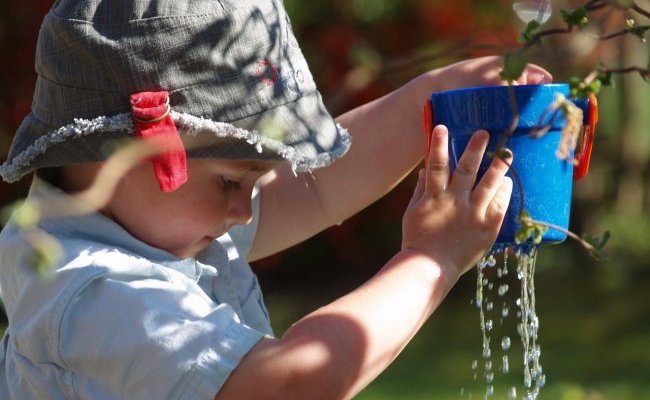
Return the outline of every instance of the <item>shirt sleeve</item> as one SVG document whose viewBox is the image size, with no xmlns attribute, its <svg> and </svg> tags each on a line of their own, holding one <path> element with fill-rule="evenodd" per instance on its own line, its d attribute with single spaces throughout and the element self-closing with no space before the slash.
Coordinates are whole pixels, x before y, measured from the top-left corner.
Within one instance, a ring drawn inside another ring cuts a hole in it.
<svg viewBox="0 0 650 400">
<path fill-rule="evenodd" d="M 262 338 L 263 334 L 241 324 L 234 310 L 226 304 L 217 305 L 193 282 L 175 271 L 169 271 L 169 280 L 150 278 L 128 280 L 106 277 L 93 281 L 70 304 L 63 317 L 59 337 L 61 356 L 66 368 L 72 371 L 74 391 L 81 398 L 104 399 L 142 398 L 161 399 L 213 399 L 228 377 L 248 351 Z"/>
</svg>

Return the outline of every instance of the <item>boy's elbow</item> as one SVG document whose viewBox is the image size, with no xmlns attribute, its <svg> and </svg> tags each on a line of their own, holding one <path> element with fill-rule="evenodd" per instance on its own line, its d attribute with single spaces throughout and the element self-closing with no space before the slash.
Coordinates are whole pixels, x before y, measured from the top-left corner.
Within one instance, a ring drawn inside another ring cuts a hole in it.
<svg viewBox="0 0 650 400">
<path fill-rule="evenodd" d="M 304 320 L 288 331 L 282 339 L 264 339 L 253 348 L 233 373 L 214 400 L 248 399 L 253 398 L 261 400 L 304 400 L 335 400 L 351 398 L 356 392 L 363 374 L 361 370 L 365 337 L 357 327 L 345 326 L 339 322 L 337 330 L 324 332 L 313 332 L 323 321 L 313 321 L 314 325 Z M 336 318 L 322 316 L 318 318 Z"/>
</svg>

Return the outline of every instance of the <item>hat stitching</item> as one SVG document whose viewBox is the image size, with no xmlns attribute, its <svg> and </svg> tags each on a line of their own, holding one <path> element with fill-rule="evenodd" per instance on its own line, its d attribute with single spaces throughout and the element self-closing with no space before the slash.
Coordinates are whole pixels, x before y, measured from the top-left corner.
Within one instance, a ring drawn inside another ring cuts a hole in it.
<svg viewBox="0 0 650 400">
<path fill-rule="evenodd" d="M 139 22 L 148 22 L 160 20 L 183 20 L 181 19 L 189 20 L 197 18 L 207 18 L 217 16 L 223 16 L 222 12 L 194 14 L 176 15 L 171 15 L 151 17 L 144 18 L 130 19 L 129 20 L 111 23 L 103 22 L 98 22 L 75 18 L 71 18 L 57 14 L 54 10 L 49 13 L 53 17 L 63 21 L 94 26 L 117 27 L 125 25 L 130 25 Z"/>
</svg>

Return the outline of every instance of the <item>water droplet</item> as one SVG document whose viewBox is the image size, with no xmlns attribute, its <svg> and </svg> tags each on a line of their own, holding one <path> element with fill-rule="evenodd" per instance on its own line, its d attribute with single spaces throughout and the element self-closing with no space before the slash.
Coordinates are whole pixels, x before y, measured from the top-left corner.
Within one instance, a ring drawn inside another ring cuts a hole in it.
<svg viewBox="0 0 650 400">
<path fill-rule="evenodd" d="M 509 357 L 506 355 L 505 354 L 502 358 L 502 371 L 504 374 L 509 372 Z"/>
<path fill-rule="evenodd" d="M 490 267 L 494 267 L 496 264 L 496 260 L 493 255 L 491 255 L 487 258 L 486 262 L 486 266 Z"/>
<path fill-rule="evenodd" d="M 505 304 L 502 309 L 501 315 L 505 318 L 506 317 L 509 315 L 509 309 Z"/>
<path fill-rule="evenodd" d="M 539 361 L 541 352 L 538 340 L 539 320 L 535 311 L 535 297 L 534 276 L 536 256 L 536 248 L 532 247 L 515 248 L 516 264 L 513 268 L 519 278 L 521 286 L 521 292 L 516 301 L 516 312 L 518 320 L 516 327 L 523 346 L 523 379 L 525 387 L 519 395 L 524 399 L 536 400 L 540 390 L 545 384 L 545 378 Z M 492 283 L 483 273 L 483 267 L 488 266 L 494 266 L 497 262 L 491 257 L 487 257 L 479 264 L 477 282 L 477 294 L 474 303 L 478 305 L 483 339 L 484 376 L 487 389 L 485 399 L 493 394 L 494 389 L 492 385 L 496 371 L 493 368 L 491 357 L 490 340 L 494 325 L 493 319 L 486 318 L 486 313 L 492 311 L 495 305 L 485 294 L 485 290 L 495 290 L 502 299 L 501 320 L 509 315 L 511 304 L 506 304 L 506 294 L 510 292 L 509 287 L 503 280 Z M 499 366 L 503 374 L 509 373 L 509 357 L 507 353 L 512 346 L 511 335 L 501 337 L 501 348 L 505 351 L 501 355 L 502 364 Z M 505 254 L 503 266 L 498 268 L 496 274 L 501 278 L 509 272 Z M 507 392 L 508 399 L 517 399 L 517 391 L 515 387 L 508 387 Z M 476 382 L 478 373 L 478 362 L 473 362 L 474 379 Z"/>
<path fill-rule="evenodd" d="M 532 379 L 531 376 L 530 371 L 527 365 L 526 365 L 524 369 L 524 383 L 527 388 L 530 388 L 532 383 Z"/>
<path fill-rule="evenodd" d="M 552 13 L 551 0 L 520 0 L 513 3 L 513 9 L 521 20 L 526 23 L 535 20 L 543 25 L 550 17 Z"/>
<path fill-rule="evenodd" d="M 486 390 L 486 397 L 492 396 L 494 393 L 494 387 L 491 385 L 489 385 Z"/>
<path fill-rule="evenodd" d="M 491 356 L 491 351 L 489 347 L 488 346 L 484 346 L 483 351 L 483 357 L 487 359 L 489 359 Z"/>
<path fill-rule="evenodd" d="M 502 337 L 501 346 L 503 350 L 507 350 L 510 348 L 511 344 L 511 339 L 507 336 Z"/>
<path fill-rule="evenodd" d="M 472 370 L 476 370 L 478 366 L 478 360 L 474 359 L 472 362 L 471 366 Z"/>
</svg>

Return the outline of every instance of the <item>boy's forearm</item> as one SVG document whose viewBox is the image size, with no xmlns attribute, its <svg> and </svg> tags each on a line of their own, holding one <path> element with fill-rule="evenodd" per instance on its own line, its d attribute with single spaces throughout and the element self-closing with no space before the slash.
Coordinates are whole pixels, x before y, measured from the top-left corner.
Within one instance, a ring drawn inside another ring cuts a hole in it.
<svg viewBox="0 0 650 400">
<path fill-rule="evenodd" d="M 433 74 L 425 74 L 383 97 L 356 108 L 338 117 L 337 121 L 352 134 L 352 145 L 348 153 L 331 166 L 314 172 L 315 184 L 325 189 L 319 190 L 322 202 L 329 214 L 339 222 L 353 215 L 388 192 L 404 178 L 420 161 L 424 154 L 424 136 L 422 130 L 421 113 L 427 93 L 433 90 Z M 346 202 L 341 201 L 340 193 L 349 193 Z M 336 186 L 336 191 L 326 190 Z"/>
<path fill-rule="evenodd" d="M 352 144 L 347 154 L 329 167 L 319 169 L 310 174 L 300 174 L 297 179 L 288 166 L 283 165 L 277 171 L 262 178 L 260 186 L 262 190 L 260 213 L 260 221 L 256 238 L 248 260 L 255 260 L 275 253 L 302 241 L 335 224 L 352 216 L 387 193 L 417 165 L 424 155 L 425 143 L 421 125 L 421 108 L 424 103 L 413 99 L 421 97 L 428 91 L 424 87 L 433 86 L 433 73 L 427 73 L 399 89 L 381 98 L 357 108 L 339 117 L 339 122 L 350 131 L 353 137 Z"/>
<path fill-rule="evenodd" d="M 257 345 L 244 359 L 223 388 L 218 399 L 230 399 L 230 393 L 262 387 L 270 389 L 256 392 L 254 398 L 262 399 L 346 399 L 354 396 L 390 364 L 440 303 L 458 278 L 458 273 L 453 266 L 441 266 L 425 255 L 411 251 L 404 251 L 397 254 L 370 280 L 349 294 L 313 312 L 292 326 L 280 340 L 268 339 Z"/>
</svg>

